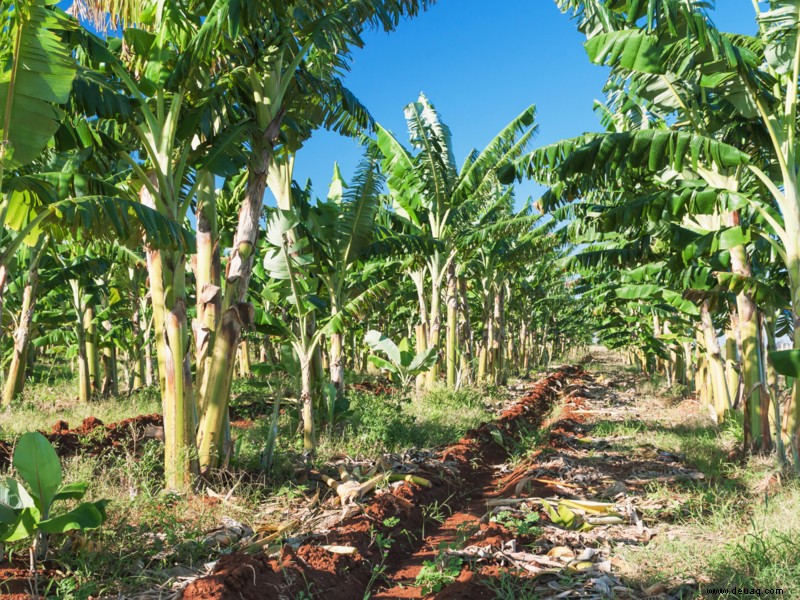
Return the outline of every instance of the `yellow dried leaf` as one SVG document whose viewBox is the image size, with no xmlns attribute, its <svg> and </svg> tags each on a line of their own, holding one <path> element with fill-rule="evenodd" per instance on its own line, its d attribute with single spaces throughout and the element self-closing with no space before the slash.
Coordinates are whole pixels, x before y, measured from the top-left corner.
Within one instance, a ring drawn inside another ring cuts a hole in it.
<svg viewBox="0 0 800 600">
<path fill-rule="evenodd" d="M 555 558 L 567 558 L 571 559 L 575 558 L 575 554 L 569 547 L 563 546 L 556 546 L 550 550 L 547 554 L 548 557 Z"/>
</svg>

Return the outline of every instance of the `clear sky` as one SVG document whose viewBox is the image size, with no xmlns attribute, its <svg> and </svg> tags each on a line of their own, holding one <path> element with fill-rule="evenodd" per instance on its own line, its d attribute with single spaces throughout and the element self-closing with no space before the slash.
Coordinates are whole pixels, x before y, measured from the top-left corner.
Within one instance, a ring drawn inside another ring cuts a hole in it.
<svg viewBox="0 0 800 600">
<path fill-rule="evenodd" d="M 602 89 L 608 70 L 590 64 L 582 46 L 584 39 L 568 16 L 562 15 L 552 0 L 440 0 L 432 9 L 405 23 L 392 33 L 368 32 L 364 49 L 355 51 L 353 65 L 344 82 L 369 109 L 375 119 L 405 143 L 407 137 L 402 108 L 424 91 L 451 129 L 459 165 L 471 148 L 482 149 L 504 125 L 531 103 L 537 105 L 539 134 L 532 144 L 536 147 L 599 128 L 592 108 L 594 99 L 602 99 Z M 317 196 L 325 197 L 334 161 L 338 161 L 347 180 L 361 156 L 356 142 L 325 131 L 318 131 L 296 157 L 295 178 L 302 183 L 310 176 Z M 720 30 L 754 34 L 755 24 L 751 0 L 717 0 L 713 18 Z M 540 187 L 524 182 L 518 189 L 519 204 L 529 195 L 539 196 Z"/>
</svg>

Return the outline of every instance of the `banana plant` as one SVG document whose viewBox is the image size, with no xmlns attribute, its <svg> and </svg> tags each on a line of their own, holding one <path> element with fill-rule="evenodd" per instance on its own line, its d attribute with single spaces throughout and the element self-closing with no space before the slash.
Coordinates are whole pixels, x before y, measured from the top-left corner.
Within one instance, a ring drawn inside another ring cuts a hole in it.
<svg viewBox="0 0 800 600">
<path fill-rule="evenodd" d="M 21 436 L 14 450 L 13 465 L 25 485 L 8 476 L 0 481 L 0 540 L 7 542 L 32 538 L 30 570 L 35 571 L 36 560 L 44 558 L 47 550 L 47 535 L 64 533 L 75 530 L 84 531 L 99 528 L 106 518 L 105 507 L 107 501 L 85 502 L 68 511 L 54 514 L 59 501 L 83 499 L 88 487 L 87 482 L 62 483 L 62 470 L 59 458 L 51 445 L 43 435 L 37 432 L 30 432 Z"/>
<path fill-rule="evenodd" d="M 378 24 L 391 31 L 403 14 L 416 14 L 428 2 L 286 2 L 279 5 L 269 2 L 233 3 L 228 0 L 218 0 L 190 10 L 179 2 L 165 2 L 159 11 L 144 11 L 136 18 L 119 9 L 116 16 L 123 22 L 136 22 L 138 26 L 124 29 L 126 60 L 112 51 L 101 57 L 132 101 L 135 113 L 136 151 L 119 146 L 141 187 L 143 203 L 174 219 L 182 220 L 207 177 L 191 177 L 195 166 L 223 176 L 245 163 L 248 175 L 222 287 L 205 280 L 209 287 L 198 295 L 210 301 L 219 293 L 219 309 L 209 323 L 201 323 L 203 337 L 215 347 L 204 351 L 203 381 L 196 387 L 190 379 L 186 295 L 185 252 L 149 253 L 148 262 L 154 302 L 154 321 L 165 413 L 167 486 L 187 490 L 200 467 L 204 472 L 218 464 L 225 450 L 225 424 L 235 352 L 246 322 L 241 317 L 251 311 L 247 298 L 266 183 L 287 117 L 300 126 L 310 111 L 319 116 L 321 104 L 335 110 L 322 110 L 324 124 L 335 129 L 351 97 L 335 93 L 336 83 L 316 76 L 320 65 L 335 64 L 334 70 L 345 64 L 352 46 L 361 46 L 361 30 Z M 104 12 L 105 4 L 83 2 L 97 10 L 85 10 L 88 15 Z M 199 465 L 190 460 L 195 443 L 199 449 Z M 312 59 L 312 49 L 320 50 L 321 60 Z M 320 82 L 329 92 L 318 94 Z M 199 428 L 194 420 L 199 412 Z"/>
<path fill-rule="evenodd" d="M 277 315 L 259 311 L 259 321 L 272 333 L 280 336 L 291 344 L 300 366 L 302 407 L 305 451 L 310 457 L 315 450 L 314 418 L 315 388 L 312 362 L 316 351 L 324 339 L 341 332 L 378 299 L 384 297 L 390 289 L 390 281 L 381 279 L 359 287 L 334 278 L 348 275 L 344 269 L 339 273 L 331 268 L 331 252 L 334 257 L 347 237 L 338 237 L 335 230 L 336 224 L 329 219 L 331 207 L 328 201 L 312 208 L 306 199 L 311 191 L 295 189 L 295 194 L 302 194 L 304 198 L 295 202 L 293 210 L 287 211 L 277 209 L 270 215 L 265 238 L 266 249 L 263 267 L 266 275 L 286 285 L 277 291 L 289 303 L 296 327 Z M 319 294 L 319 282 L 324 279 L 328 284 L 339 283 L 338 289 L 328 290 L 340 303 L 333 309 L 333 299 L 329 306 Z M 312 318 L 318 326 L 309 327 Z M 336 269 L 342 269 L 347 265 L 337 265 Z M 340 211 L 337 204 L 334 210 Z"/>
<path fill-rule="evenodd" d="M 417 375 L 427 372 L 438 359 L 436 348 L 429 348 L 417 353 L 413 352 L 408 338 L 403 338 L 398 345 L 377 330 L 369 330 L 363 340 L 373 351 L 382 353 L 385 357 L 370 355 L 368 360 L 377 367 L 388 372 L 392 381 L 400 387 L 401 393 L 407 394 Z"/>
<path fill-rule="evenodd" d="M 34 247 L 23 253 L 27 255 L 28 266 L 23 287 L 22 301 L 13 336 L 14 340 L 13 354 L 6 377 L 2 400 L 3 405 L 8 406 L 14 398 L 22 392 L 26 375 L 27 355 L 38 294 L 39 282 L 39 263 L 50 241 L 45 237 L 38 242 Z"/>
</svg>

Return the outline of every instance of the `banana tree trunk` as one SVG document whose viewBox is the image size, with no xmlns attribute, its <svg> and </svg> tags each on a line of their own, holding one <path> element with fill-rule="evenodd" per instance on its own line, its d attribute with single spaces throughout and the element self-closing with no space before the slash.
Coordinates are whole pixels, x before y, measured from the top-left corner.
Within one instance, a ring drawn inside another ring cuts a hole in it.
<svg viewBox="0 0 800 600">
<path fill-rule="evenodd" d="M 75 328 L 77 347 L 77 363 L 79 383 L 79 401 L 82 403 L 88 403 L 91 398 L 91 387 L 86 349 L 86 333 L 84 327 L 84 311 L 82 295 L 82 289 L 77 280 L 70 280 L 70 284 L 73 292 L 73 307 L 76 312 L 76 317 Z"/>
<path fill-rule="evenodd" d="M 144 354 L 144 373 L 145 383 L 148 387 L 154 385 L 154 373 L 152 353 L 152 341 L 150 333 L 153 327 L 152 324 L 153 320 L 150 319 L 144 334 L 145 345 Z"/>
<path fill-rule="evenodd" d="M 3 405 L 8 406 L 13 399 L 23 391 L 26 374 L 26 365 L 32 322 L 36 304 L 36 297 L 38 285 L 38 258 L 39 254 L 32 260 L 23 292 L 23 301 L 16 329 L 14 333 L 14 345 L 12 357 L 3 393 Z"/>
<path fill-rule="evenodd" d="M 410 277 L 415 286 L 417 292 L 419 315 L 419 321 L 425 328 L 428 333 L 430 330 L 430 322 L 424 286 L 425 278 L 425 270 L 418 270 L 410 273 Z"/>
<path fill-rule="evenodd" d="M 725 375 L 725 370 L 717 335 L 710 313 L 708 301 L 704 300 L 701 306 L 701 325 L 703 333 L 709 370 L 709 376 L 713 397 L 713 409 L 717 421 L 721 422 L 731 407 L 730 398 Z"/>
<path fill-rule="evenodd" d="M 197 408 L 194 398 L 191 373 L 186 293 L 186 256 L 183 250 L 163 251 L 146 247 L 148 274 L 153 315 L 153 325 L 157 354 L 164 426 L 165 488 L 187 493 L 198 473 L 195 442 L 197 418 Z M 140 193 L 140 202 L 152 208 L 157 206 L 149 188 L 145 184 Z M 149 176 L 152 184 L 156 186 L 156 177 L 151 172 Z"/>
<path fill-rule="evenodd" d="M 220 256 L 213 174 L 203 171 L 198 176 L 201 180 L 197 194 L 197 203 L 196 254 L 194 258 L 196 289 L 196 317 L 192 323 L 195 345 L 196 387 L 200 413 L 204 411 L 205 390 L 208 384 L 208 376 L 215 336 L 221 310 L 221 273 Z"/>
<path fill-rule="evenodd" d="M 103 348 L 101 360 L 102 365 L 103 375 L 100 392 L 103 398 L 108 398 L 112 396 L 118 395 L 119 389 L 117 380 L 118 374 L 116 355 L 116 348 L 112 346 Z"/>
<path fill-rule="evenodd" d="M 699 326 L 696 330 L 696 343 L 694 347 L 694 363 L 695 367 L 694 374 L 694 389 L 696 390 L 701 405 L 707 408 L 711 396 L 708 389 L 706 373 L 707 369 L 707 363 L 704 350 L 704 338 L 702 330 Z"/>
<path fill-rule="evenodd" d="M 429 347 L 428 344 L 426 327 L 424 324 L 420 324 L 415 327 L 416 333 L 416 352 L 419 353 L 424 351 Z M 424 391 L 427 377 L 427 373 L 421 373 L 416 376 L 416 390 L 418 394 Z"/>
<path fill-rule="evenodd" d="M 110 338 L 102 349 L 102 353 L 101 357 L 103 374 L 102 384 L 100 389 L 102 397 L 107 398 L 113 395 L 115 396 L 119 394 L 117 363 L 117 356 L 116 347 Z M 102 324 L 105 331 L 110 334 L 112 327 L 110 321 L 106 320 Z"/>
<path fill-rule="evenodd" d="M 436 281 L 436 277 L 433 277 L 434 281 L 431 288 L 430 313 L 430 321 L 429 336 L 428 340 L 429 346 L 439 350 L 441 321 L 440 308 L 440 300 L 441 292 L 439 284 Z M 428 388 L 432 387 L 437 383 L 440 370 L 440 361 L 437 361 L 427 374 L 427 384 Z"/>
<path fill-rule="evenodd" d="M 526 321 L 523 319 L 520 324 L 519 340 L 520 344 L 520 370 L 523 375 L 527 375 L 529 366 L 529 357 L 528 338 L 529 336 Z"/>
<path fill-rule="evenodd" d="M 736 297 L 738 320 L 738 335 L 741 341 L 741 374 L 743 382 L 744 410 L 745 417 L 744 422 L 745 447 L 750 451 L 767 450 L 770 445 L 769 436 L 764 437 L 763 420 L 769 418 L 762 408 L 762 387 L 766 382 L 762 382 L 761 360 L 759 356 L 758 328 L 758 316 L 756 304 L 750 293 L 740 292 Z M 730 249 L 732 273 L 748 278 L 752 276 L 749 260 L 744 246 L 737 246 Z M 728 225 L 738 225 L 738 213 L 730 213 Z"/>
<path fill-rule="evenodd" d="M 691 390 L 695 389 L 693 383 L 693 371 L 692 348 L 692 342 L 682 342 L 682 349 L 683 353 L 682 358 L 682 363 L 683 369 L 681 370 L 682 382 L 685 385 Z"/>
<path fill-rule="evenodd" d="M 472 384 L 474 377 L 473 369 L 474 355 L 474 346 L 473 333 L 471 325 L 469 306 L 467 292 L 467 283 L 465 277 L 459 277 L 458 282 L 459 315 L 460 319 L 459 324 L 460 331 L 459 333 L 462 345 L 461 364 L 461 382 L 467 384 Z"/>
<path fill-rule="evenodd" d="M 483 326 L 479 356 L 478 374 L 477 379 L 479 384 L 485 383 L 489 369 L 490 351 L 490 347 L 493 337 L 493 317 L 492 308 L 494 300 L 493 294 L 494 290 L 485 288 L 483 299 L 483 309 L 482 320 Z"/>
<path fill-rule="evenodd" d="M 89 373 L 91 395 L 93 395 L 99 390 L 99 354 L 95 316 L 95 311 L 93 306 L 90 304 L 85 307 L 84 318 L 84 322 L 86 354 Z"/>
<path fill-rule="evenodd" d="M 727 330 L 725 344 L 725 364 L 727 388 L 731 399 L 731 405 L 733 409 L 737 409 L 737 403 L 738 391 L 740 387 L 739 361 L 736 344 L 735 335 L 732 330 Z"/>
<path fill-rule="evenodd" d="M 135 309 L 132 314 L 131 322 L 134 342 L 133 347 L 129 347 L 130 369 L 131 373 L 129 391 L 141 388 L 145 380 L 145 356 L 141 344 L 143 340 L 143 334 L 141 326 L 142 315 L 141 306 L 137 298 L 135 300 Z"/>
<path fill-rule="evenodd" d="M 163 304 L 165 310 L 163 343 L 165 360 L 164 387 L 162 394 L 164 413 L 165 459 L 165 482 L 167 488 L 182 491 L 189 491 L 198 471 L 195 456 L 195 437 L 197 418 L 197 409 L 194 401 L 190 362 L 189 341 L 185 281 L 186 257 L 182 250 L 161 252 L 164 287 L 168 292 L 165 296 Z"/>
<path fill-rule="evenodd" d="M 494 320 L 497 325 L 495 338 L 493 341 L 493 366 L 494 384 L 503 386 L 506 382 L 505 349 L 505 309 L 504 311 L 505 286 L 501 285 L 494 298 Z"/>
<path fill-rule="evenodd" d="M 432 341 L 432 326 L 433 296 L 431 299 L 431 311 L 428 310 L 428 304 L 425 295 L 425 269 L 420 269 L 415 271 L 410 272 L 410 277 L 415 286 L 417 292 L 419 320 L 424 336 L 424 345 L 423 350 L 433 346 Z M 417 376 L 416 381 L 418 391 L 422 391 L 431 377 L 430 372 Z M 420 337 L 418 334 L 417 339 L 417 346 L 419 352 Z"/>
<path fill-rule="evenodd" d="M 765 319 L 763 311 L 757 311 L 756 316 L 756 327 L 757 355 L 759 363 L 759 376 L 761 384 L 759 387 L 761 436 L 760 451 L 769 452 L 773 447 L 772 430 L 769 422 L 777 415 L 778 419 L 773 422 L 776 431 L 780 433 L 780 409 L 777 405 L 777 389 L 772 387 L 772 383 L 769 378 L 768 361 L 763 360 L 769 350 L 769 345 L 770 338 L 774 344 L 774 318 L 770 320 Z M 779 452 L 779 461 L 782 460 L 783 454 L 782 440 L 775 440 L 776 448 Z M 770 413 L 770 406 L 774 399 L 776 406 L 775 413 Z M 765 349 L 765 340 L 768 345 Z"/>
<path fill-rule="evenodd" d="M 249 345 L 247 339 L 242 339 L 239 344 L 239 363 L 240 367 L 239 374 L 241 378 L 250 378 L 252 375 Z"/>
<path fill-rule="evenodd" d="M 454 261 L 451 261 L 448 267 L 447 274 L 447 297 L 446 302 L 447 306 L 446 343 L 446 380 L 448 388 L 455 388 L 457 376 L 458 330 L 458 309 L 456 269 Z"/>
<path fill-rule="evenodd" d="M 216 331 L 212 357 L 207 375 L 208 384 L 204 391 L 206 398 L 202 404 L 203 410 L 197 437 L 201 472 L 206 473 L 217 465 L 229 450 L 225 434 L 226 428 L 228 402 L 233 375 L 238 340 L 241 334 L 242 322 L 236 310 L 224 311 Z"/>
<path fill-rule="evenodd" d="M 163 268 L 161 251 L 145 247 L 148 273 L 149 292 L 153 316 L 152 326 L 156 352 L 156 362 L 158 371 L 159 387 L 163 392 L 166 386 L 165 375 L 166 371 L 165 336 L 165 317 L 166 313 Z M 156 209 L 155 201 L 148 187 L 143 185 L 139 195 L 141 203 L 151 208 Z M 154 174 L 150 174 L 151 183 L 157 184 Z M 162 410 L 167 411 L 163 406 Z"/>
<path fill-rule="evenodd" d="M 330 372 L 330 362 L 329 345 L 328 336 L 322 335 L 320 341 L 319 346 L 320 350 L 322 371 L 325 372 Z"/>
<path fill-rule="evenodd" d="M 311 363 L 311 357 L 304 355 L 300 357 L 301 377 L 301 393 L 300 398 L 302 410 L 303 438 L 304 453 L 307 460 L 314 456 L 316 450 L 313 411 L 313 367 Z"/>
<path fill-rule="evenodd" d="M 787 253 L 790 288 L 792 292 L 792 310 L 794 326 L 793 341 L 793 349 L 800 350 L 800 240 L 794 240 L 795 247 L 787 244 L 786 253 Z M 791 446 L 800 448 L 800 377 L 794 381 L 789 401 L 785 410 L 783 431 Z M 800 235 L 800 225 L 797 231 L 791 233 L 790 226 L 791 220 L 786 219 L 787 236 Z"/>
<path fill-rule="evenodd" d="M 535 364 L 539 366 L 547 366 L 546 358 L 547 348 L 547 343 L 549 332 L 549 322 L 545 322 L 542 328 L 540 337 L 538 336 L 537 350 L 538 358 Z"/>
<path fill-rule="evenodd" d="M 766 427 L 767 431 L 764 437 L 769 438 L 770 434 L 769 427 L 769 402 L 773 406 L 772 419 L 775 435 L 775 447 L 779 466 L 783 466 L 786 460 L 783 425 L 780 406 L 778 388 L 778 376 L 770 358 L 770 352 L 777 350 L 774 329 L 774 317 L 768 318 L 766 313 L 759 312 L 759 332 L 764 331 L 764 336 L 760 341 L 764 344 L 759 346 L 760 354 L 763 364 L 764 380 L 766 384 L 763 392 L 762 410 L 765 417 L 762 423 L 762 427 Z"/>
<path fill-rule="evenodd" d="M 218 465 L 223 453 L 228 451 L 229 444 L 225 435 L 231 382 L 233 377 L 235 352 L 241 336 L 242 329 L 251 325 L 254 317 L 254 307 L 245 301 L 254 262 L 259 222 L 272 154 L 268 143 L 262 141 L 254 145 L 252 157 L 248 167 L 248 180 L 244 200 L 240 208 L 233 248 L 227 265 L 225 277 L 225 292 L 222 304 L 222 313 L 215 336 L 213 353 L 206 386 L 200 404 L 203 409 L 197 435 L 201 470 L 205 472 Z"/>
<path fill-rule="evenodd" d="M 506 375 L 510 371 L 517 369 L 517 347 L 515 343 L 515 337 L 512 328 L 507 328 L 507 332 L 506 336 L 507 340 L 506 345 Z"/>
<path fill-rule="evenodd" d="M 4 297 L 8 276 L 8 270 L 6 264 L 0 264 L 0 315 L 2 315 L 4 304 Z M 2 327 L 0 327 L 0 341 L 2 341 L 4 331 Z"/>
<path fill-rule="evenodd" d="M 324 380 L 326 375 L 325 370 L 323 367 L 321 346 L 318 342 L 313 349 L 311 360 L 313 381 L 315 385 L 319 385 Z M 317 331 L 316 315 L 312 312 L 307 318 L 307 337 L 309 340 L 313 338 Z"/>
<path fill-rule="evenodd" d="M 668 387 L 671 387 L 677 383 L 678 364 L 679 356 L 676 350 L 675 342 L 670 342 L 667 344 L 668 358 L 665 365 L 665 371 Z M 669 335 L 672 333 L 669 320 L 665 320 L 662 327 L 662 330 L 665 335 Z"/>
<path fill-rule="evenodd" d="M 331 382 L 339 396 L 344 392 L 344 366 L 342 352 L 342 333 L 332 333 L 329 337 L 329 360 L 330 376 Z"/>
</svg>

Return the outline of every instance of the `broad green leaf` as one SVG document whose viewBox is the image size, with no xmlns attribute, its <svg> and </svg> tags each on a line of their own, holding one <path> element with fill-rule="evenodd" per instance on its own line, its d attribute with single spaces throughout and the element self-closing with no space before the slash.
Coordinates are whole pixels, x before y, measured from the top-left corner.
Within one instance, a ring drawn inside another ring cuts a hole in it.
<svg viewBox="0 0 800 600">
<path fill-rule="evenodd" d="M 370 330 L 364 337 L 365 343 L 374 351 L 381 352 L 386 355 L 391 362 L 398 366 L 402 365 L 400 351 L 394 342 L 376 330 Z"/>
<path fill-rule="evenodd" d="M 21 436 L 15 448 L 13 458 L 13 465 L 27 485 L 41 512 L 46 515 L 62 481 L 62 471 L 59 459 L 51 444 L 40 432 L 29 432 Z"/>
<path fill-rule="evenodd" d="M 660 294 L 662 287 L 655 285 L 628 285 L 617 288 L 615 291 L 616 296 L 621 299 L 631 300 L 640 299 L 651 299 L 655 296 L 661 295 Z"/>
<path fill-rule="evenodd" d="M 17 9 L 12 14 L 12 28 L 4 33 L 9 44 L 9 55 L 5 57 L 9 64 L 16 64 L 16 69 L 9 68 L 0 74 L 0 128 L 8 120 L 9 130 L 2 133 L 9 142 L 9 149 L 4 160 L 4 168 L 16 168 L 32 162 L 44 149 L 58 128 L 64 116 L 64 112 L 56 106 L 66 103 L 69 97 L 77 68 L 69 49 L 55 32 L 73 28 L 76 24 L 58 9 L 48 9 L 46 0 L 36 0 L 26 4 L 27 19 L 22 20 Z M 18 56 L 9 56 L 17 39 L 19 51 Z M 8 106 L 7 97 L 13 92 L 10 105 L 10 114 L 6 114 Z"/>
<path fill-rule="evenodd" d="M 740 227 L 730 227 L 719 232 L 719 247 L 721 250 L 725 250 L 744 245 L 750 242 L 750 231 Z"/>
<path fill-rule="evenodd" d="M 104 518 L 103 514 L 96 504 L 88 503 L 83 503 L 74 509 L 64 514 L 40 522 L 39 526 L 41 530 L 46 533 L 63 533 L 73 530 L 84 530 L 96 528 L 103 524 Z"/>
<path fill-rule="evenodd" d="M 28 538 L 37 530 L 40 517 L 39 510 L 33 506 L 27 507 L 21 510 L 16 521 L 3 532 L 2 539 L 4 541 L 10 542 Z"/>
<path fill-rule="evenodd" d="M 79 500 L 84 496 L 89 484 L 86 482 L 72 482 L 74 483 L 67 484 L 60 487 L 53 500 L 59 500 L 70 499 Z"/>
<path fill-rule="evenodd" d="M 627 29 L 597 35 L 586 42 L 585 47 L 591 61 L 596 64 L 622 68 L 643 73 L 659 74 L 664 72 L 663 60 L 662 55 L 665 49 L 663 44 L 659 40 L 657 35 L 634 29 Z"/>
<path fill-rule="evenodd" d="M 22 509 L 34 506 L 33 500 L 23 486 L 13 478 L 7 477 L 0 481 L 0 523 L 11 525 L 16 522 Z"/>
<path fill-rule="evenodd" d="M 699 315 L 699 308 L 692 302 L 682 297 L 682 295 L 674 291 L 664 289 L 662 292 L 662 299 L 677 309 L 686 314 L 695 316 Z"/>
<path fill-rule="evenodd" d="M 368 358 L 369 362 L 375 366 L 380 369 L 385 369 L 392 373 L 398 374 L 398 366 L 380 357 L 371 354 Z"/>
<path fill-rule="evenodd" d="M 789 350 L 773 351 L 769 352 L 769 356 L 776 371 L 784 376 L 796 378 L 800 377 L 800 349 L 791 349 Z"/>
<path fill-rule="evenodd" d="M 428 371 L 434 366 L 438 359 L 438 354 L 436 348 L 429 348 L 417 354 L 408 366 L 407 370 L 410 374 L 414 374 Z"/>
<path fill-rule="evenodd" d="M 769 65 L 777 72 L 781 74 L 786 74 L 792 71 L 797 51 L 797 37 L 800 26 L 800 0 L 770 0 L 769 9 L 761 12 L 758 19 L 762 28 L 762 37 L 766 43 L 764 55 Z"/>
</svg>

